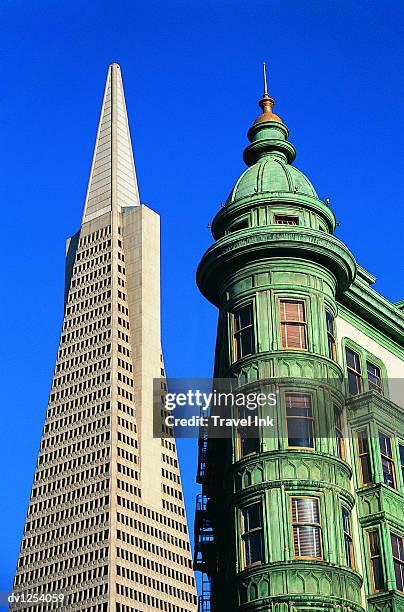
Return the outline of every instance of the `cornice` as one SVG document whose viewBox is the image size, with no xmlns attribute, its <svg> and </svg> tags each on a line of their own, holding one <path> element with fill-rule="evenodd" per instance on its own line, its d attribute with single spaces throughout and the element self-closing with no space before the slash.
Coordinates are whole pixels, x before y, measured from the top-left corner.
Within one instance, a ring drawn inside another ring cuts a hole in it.
<svg viewBox="0 0 404 612">
<path fill-rule="evenodd" d="M 237 269 L 246 262 L 261 259 L 286 256 L 298 257 L 320 263 L 333 272 L 338 282 L 338 288 L 341 293 L 350 286 L 356 274 L 356 263 L 353 256 L 344 244 L 334 236 L 322 234 L 316 230 L 301 227 L 269 228 L 258 228 L 239 231 L 221 238 L 206 251 L 198 267 L 197 274 L 197 284 L 202 293 L 213 303 L 218 306 L 220 302 L 220 289 L 221 279 L 233 269 Z"/>
<path fill-rule="evenodd" d="M 400 331 L 400 326 L 394 325 L 389 327 L 388 323 L 389 317 L 384 316 L 384 311 L 379 309 L 372 309 L 372 306 L 366 302 L 365 296 L 361 299 L 356 299 L 353 294 L 347 296 L 348 290 L 344 295 L 340 295 L 337 299 L 339 316 L 363 332 L 382 346 L 404 361 L 404 330 Z"/>
</svg>

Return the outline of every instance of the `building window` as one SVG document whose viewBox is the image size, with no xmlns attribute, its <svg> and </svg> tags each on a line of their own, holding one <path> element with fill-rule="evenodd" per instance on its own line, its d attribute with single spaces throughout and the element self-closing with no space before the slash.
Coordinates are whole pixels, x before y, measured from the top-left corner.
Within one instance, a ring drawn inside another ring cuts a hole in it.
<svg viewBox="0 0 404 612">
<path fill-rule="evenodd" d="M 368 438 L 367 431 L 368 430 L 364 429 L 357 432 L 358 452 L 359 457 L 360 473 L 361 484 L 365 485 L 372 482 L 372 475 L 370 457 L 369 441 Z"/>
<path fill-rule="evenodd" d="M 398 591 L 404 592 L 404 541 L 403 537 L 391 533 L 391 540 L 392 552 L 394 567 L 396 582 L 396 587 Z"/>
<path fill-rule="evenodd" d="M 280 300 L 280 312 L 281 332 L 282 348 L 301 349 L 307 349 L 307 327 L 305 307 L 305 302 L 302 300 Z"/>
<path fill-rule="evenodd" d="M 363 382 L 360 357 L 358 353 L 349 348 L 346 348 L 346 359 L 348 375 L 348 383 L 349 391 L 351 395 L 355 395 L 362 392 L 363 388 Z"/>
<path fill-rule="evenodd" d="M 385 484 L 390 487 L 396 488 L 396 483 L 394 462 L 392 444 L 392 440 L 390 436 L 379 431 L 379 442 L 381 455 L 383 478 Z"/>
<path fill-rule="evenodd" d="M 251 305 L 247 305 L 234 312 L 233 317 L 233 330 L 234 352 L 234 357 L 235 361 L 247 355 L 251 355 L 253 352 L 254 339 L 253 326 L 252 307 Z"/>
<path fill-rule="evenodd" d="M 256 563 L 260 563 L 264 561 L 263 552 L 263 538 L 262 515 L 262 510 L 261 503 L 256 503 L 242 509 L 242 532 L 243 554 L 244 566 L 247 567 Z"/>
<path fill-rule="evenodd" d="M 291 497 L 291 504 L 292 522 L 294 553 L 296 558 L 322 559 L 322 548 L 321 527 L 319 507 L 319 499 L 308 497 Z"/>
<path fill-rule="evenodd" d="M 344 541 L 345 557 L 347 566 L 354 569 L 354 557 L 353 544 L 351 522 L 351 517 L 349 512 L 346 508 L 342 507 L 342 517 L 344 537 Z"/>
<path fill-rule="evenodd" d="M 342 412 L 338 406 L 334 405 L 334 419 L 335 429 L 336 443 L 337 455 L 340 459 L 344 460 L 346 455 L 345 450 L 345 443 L 343 433 L 342 416 Z"/>
<path fill-rule="evenodd" d="M 238 449 L 239 458 L 260 452 L 260 444 L 258 427 L 252 425 L 243 426 L 239 425 L 237 429 Z M 238 407 L 237 416 L 240 419 L 246 419 L 250 416 L 256 416 L 256 412 L 249 410 L 245 407 Z"/>
<path fill-rule="evenodd" d="M 288 447 L 307 448 L 314 449 L 314 423 L 311 397 L 309 394 L 297 393 L 287 393 L 285 396 L 287 429 L 288 443 Z"/>
<path fill-rule="evenodd" d="M 283 215 L 279 214 L 275 214 L 274 217 L 274 223 L 276 224 L 291 225 L 298 225 L 299 223 L 299 219 L 297 216 Z"/>
<path fill-rule="evenodd" d="M 335 361 L 336 359 L 336 338 L 334 324 L 334 319 L 330 312 L 326 311 L 326 325 L 327 331 L 328 353 L 328 357 Z"/>
<path fill-rule="evenodd" d="M 372 585 L 373 591 L 379 591 L 383 590 L 384 586 L 384 581 L 382 560 L 379 536 L 378 530 L 372 530 L 368 532 L 368 540 L 370 561 L 371 571 Z"/>
<path fill-rule="evenodd" d="M 404 445 L 403 443 L 399 443 L 399 453 L 401 468 L 403 483 L 404 486 Z"/>
<path fill-rule="evenodd" d="M 383 395 L 383 389 L 381 372 L 381 368 L 375 365 L 369 361 L 366 361 L 367 372 L 369 388 L 370 390 L 374 390 Z"/>
</svg>

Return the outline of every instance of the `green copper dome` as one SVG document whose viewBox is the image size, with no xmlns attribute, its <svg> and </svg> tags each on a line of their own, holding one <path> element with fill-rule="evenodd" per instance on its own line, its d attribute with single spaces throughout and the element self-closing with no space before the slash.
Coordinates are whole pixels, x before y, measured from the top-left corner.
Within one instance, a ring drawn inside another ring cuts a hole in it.
<svg viewBox="0 0 404 612">
<path fill-rule="evenodd" d="M 313 186 L 301 171 L 287 163 L 285 156 L 280 153 L 273 152 L 269 155 L 263 156 L 254 164 L 244 172 L 238 180 L 227 199 L 227 203 L 260 193 L 273 192 L 287 192 L 314 197 L 318 197 Z"/>
<path fill-rule="evenodd" d="M 248 131 L 248 137 L 250 144 L 246 147 L 243 157 L 245 162 L 249 167 L 240 177 L 229 196 L 226 203 L 228 204 L 245 197 L 268 193 L 280 192 L 306 196 L 318 199 L 316 191 L 305 175 L 295 167 L 291 165 L 296 157 L 295 147 L 288 141 L 289 132 L 287 127 L 279 116 L 273 113 L 274 100 L 265 92 L 263 97 L 259 103 L 263 111 Z"/>
</svg>

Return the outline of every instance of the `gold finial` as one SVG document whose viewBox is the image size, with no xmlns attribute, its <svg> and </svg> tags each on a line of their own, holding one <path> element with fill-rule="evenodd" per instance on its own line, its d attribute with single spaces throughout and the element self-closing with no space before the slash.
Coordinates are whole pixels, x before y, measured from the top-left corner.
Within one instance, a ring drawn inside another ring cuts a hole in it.
<svg viewBox="0 0 404 612">
<path fill-rule="evenodd" d="M 273 109 L 275 102 L 273 98 L 269 96 L 268 91 L 267 81 L 266 62 L 263 62 L 263 69 L 264 91 L 263 96 L 259 103 L 259 105 L 263 112 L 256 120 L 254 124 L 267 121 L 274 121 L 279 123 L 283 123 L 280 117 L 273 113 Z"/>
</svg>

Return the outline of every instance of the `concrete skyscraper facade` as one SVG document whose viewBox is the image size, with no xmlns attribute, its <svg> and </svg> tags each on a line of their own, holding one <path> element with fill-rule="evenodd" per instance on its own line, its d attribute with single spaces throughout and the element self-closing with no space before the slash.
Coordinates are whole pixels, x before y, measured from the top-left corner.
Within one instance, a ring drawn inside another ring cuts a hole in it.
<svg viewBox="0 0 404 612">
<path fill-rule="evenodd" d="M 393 304 L 373 290 L 374 276 L 359 266 L 346 246 L 334 236 L 336 220 L 329 201 L 320 199 L 308 178 L 293 165 L 296 151 L 288 139 L 288 128 L 273 111 L 274 102 L 266 90 L 260 104 L 262 112 L 248 132 L 249 143 L 243 154 L 247 167 L 212 222 L 213 244 L 203 256 L 196 276 L 200 290 L 219 310 L 214 377 L 234 381 L 234 387 L 248 393 L 275 392 L 277 399 L 273 412 L 275 428 L 261 424 L 250 438 L 246 427 L 234 425 L 231 438 L 201 437 L 198 479 L 203 489 L 197 505 L 195 529 L 195 566 L 204 574 L 201 610 L 252 612 L 305 612 L 309 610 L 351 612 L 404 612 L 404 302 Z M 234 418 L 245 418 L 245 412 L 234 409 Z"/>
<path fill-rule="evenodd" d="M 54 593 L 65 594 L 60 609 L 69 611 L 108 612 L 139 612 L 157 610 L 168 612 L 195 612 L 196 592 L 182 488 L 174 438 L 153 438 L 153 379 L 160 379 L 163 389 L 165 376 L 160 334 L 160 241 L 159 216 L 140 202 L 120 68 L 116 63 L 109 67 L 81 228 L 67 243 L 64 320 L 48 407 L 13 588 L 15 599 L 12 610 L 28 608 L 24 593 L 43 595 Z M 31 609 L 38 612 L 55 607 L 45 601 L 32 604 Z"/>
</svg>

